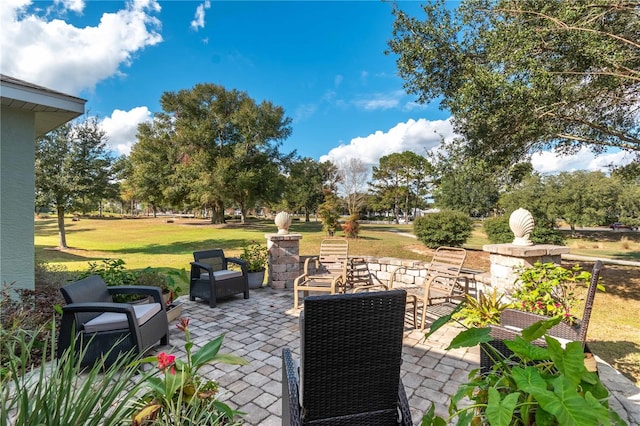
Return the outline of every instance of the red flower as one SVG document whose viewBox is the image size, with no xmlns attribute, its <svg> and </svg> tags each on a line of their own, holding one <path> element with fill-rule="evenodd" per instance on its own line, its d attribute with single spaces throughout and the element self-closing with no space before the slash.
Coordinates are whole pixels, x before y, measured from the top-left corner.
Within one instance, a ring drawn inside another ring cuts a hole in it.
<svg viewBox="0 0 640 426">
<path fill-rule="evenodd" d="M 189 318 L 182 317 L 179 319 L 179 323 L 177 324 L 177 328 L 184 332 L 188 327 L 189 322 Z"/>
<path fill-rule="evenodd" d="M 171 366 L 171 373 L 175 375 L 175 370 L 173 366 L 173 364 L 175 361 L 175 355 L 169 355 L 164 352 L 162 352 L 158 354 L 157 358 L 158 364 L 158 368 L 163 371 L 167 368 Z"/>
</svg>

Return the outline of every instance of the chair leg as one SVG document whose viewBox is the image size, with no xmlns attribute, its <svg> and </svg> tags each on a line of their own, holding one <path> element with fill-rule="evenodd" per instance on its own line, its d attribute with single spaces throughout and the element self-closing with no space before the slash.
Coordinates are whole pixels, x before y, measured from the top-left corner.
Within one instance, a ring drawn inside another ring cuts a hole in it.
<svg viewBox="0 0 640 426">
<path fill-rule="evenodd" d="M 424 330 L 426 322 L 426 317 L 427 305 L 428 304 L 424 303 L 423 304 L 421 319 L 421 325 L 420 329 L 423 330 Z"/>
<path fill-rule="evenodd" d="M 160 343 L 161 345 L 168 346 L 169 344 L 169 334 L 167 333 L 166 335 L 161 338 Z"/>
<path fill-rule="evenodd" d="M 299 300 L 298 291 L 295 287 L 294 289 L 294 309 L 298 309 Z"/>
</svg>

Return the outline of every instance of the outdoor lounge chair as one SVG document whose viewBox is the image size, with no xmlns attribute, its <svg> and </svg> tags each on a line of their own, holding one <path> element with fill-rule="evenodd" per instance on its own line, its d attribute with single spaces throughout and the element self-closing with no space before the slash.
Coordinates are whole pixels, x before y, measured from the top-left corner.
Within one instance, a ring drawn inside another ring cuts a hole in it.
<svg viewBox="0 0 640 426">
<path fill-rule="evenodd" d="M 414 327 L 418 329 L 417 318 L 417 309 L 422 306 L 420 325 L 421 329 L 425 328 L 427 307 L 439 303 L 446 303 L 455 300 L 463 300 L 469 290 L 468 278 L 460 273 L 466 257 L 466 249 L 451 247 L 439 247 L 435 252 L 432 259 L 427 268 L 413 268 L 405 266 L 400 266 L 390 273 L 389 289 L 398 287 L 407 290 L 407 304 L 413 311 Z M 409 270 L 415 271 L 414 277 L 416 282 L 412 284 L 405 284 L 396 282 L 396 273 Z"/>
<path fill-rule="evenodd" d="M 492 350 L 489 345 L 505 357 L 509 357 L 512 353 L 502 341 L 511 340 L 520 334 L 520 330 L 528 327 L 541 320 L 548 320 L 549 317 L 513 309 L 505 309 L 501 315 L 499 326 L 491 325 L 491 342 L 481 344 L 480 361 L 482 372 L 490 371 L 495 361 Z M 570 324 L 562 322 L 549 329 L 548 334 L 562 341 L 578 341 L 582 343 L 585 352 L 589 352 L 586 342 L 586 337 L 600 274 L 603 266 L 599 259 L 594 265 L 590 282 L 585 299 L 585 304 L 582 319 Z M 545 341 L 539 338 L 535 343 L 541 346 L 545 346 Z"/>
<path fill-rule="evenodd" d="M 294 281 L 294 309 L 299 308 L 299 292 L 303 291 L 305 296 L 309 296 L 309 291 L 335 293 L 342 291 L 347 286 L 348 260 L 348 241 L 344 239 L 325 239 L 321 243 L 319 256 L 307 258 L 304 264 L 303 274 L 297 277 Z"/>
<path fill-rule="evenodd" d="M 105 356 L 105 366 L 111 365 L 119 357 L 126 353 L 141 354 L 159 342 L 163 345 L 169 345 L 168 321 L 160 288 L 151 286 L 114 286 L 108 287 L 100 276 L 93 275 L 60 288 L 67 305 L 62 307 L 63 312 L 57 351 L 57 358 L 75 341 L 76 348 L 86 348 L 86 352 L 82 361 L 82 365 L 91 365 Z M 112 298 L 113 294 L 137 294 L 148 295 L 153 298 L 153 303 L 135 305 L 128 303 L 114 303 Z"/>
<path fill-rule="evenodd" d="M 191 262 L 190 287 L 190 300 L 194 301 L 196 297 L 209 301 L 209 307 L 216 307 L 217 299 L 244 293 L 244 299 L 248 299 L 250 294 L 249 289 L 246 263 L 242 260 L 237 258 L 225 257 L 223 250 L 219 249 L 199 251 L 193 253 L 195 262 Z M 238 265 L 240 270 L 233 270 L 227 269 L 230 263 Z"/>
<path fill-rule="evenodd" d="M 283 348 L 283 404 L 282 411 L 283 425 L 411 425 L 412 421 L 404 388 L 400 376 L 406 292 L 401 290 L 379 292 L 310 296 L 305 299 L 305 307 L 300 316 L 300 364 L 295 363 L 289 349 Z"/>
</svg>

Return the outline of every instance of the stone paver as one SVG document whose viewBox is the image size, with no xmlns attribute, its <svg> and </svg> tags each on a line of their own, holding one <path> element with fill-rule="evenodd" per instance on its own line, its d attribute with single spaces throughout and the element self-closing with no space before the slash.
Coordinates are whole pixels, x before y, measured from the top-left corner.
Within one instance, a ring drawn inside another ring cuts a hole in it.
<svg viewBox="0 0 640 426">
<path fill-rule="evenodd" d="M 217 308 L 209 308 L 208 304 L 201 302 L 192 302 L 183 297 L 183 316 L 190 318 L 190 329 L 197 345 L 201 345 L 220 335 L 225 334 L 221 352 L 243 356 L 250 364 L 246 366 L 233 366 L 217 364 L 205 371 L 207 376 L 218 381 L 221 390 L 218 398 L 238 410 L 247 413 L 243 418 L 245 425 L 281 425 L 282 386 L 281 381 L 281 356 L 283 347 L 288 347 L 297 358 L 300 352 L 299 344 L 298 311 L 293 310 L 293 296 L 290 290 L 263 289 L 251 290 L 251 298 L 246 300 L 239 296 L 218 302 Z M 449 398 L 457 389 L 459 383 L 466 381 L 468 372 L 479 366 L 479 348 L 473 348 L 448 352 L 444 350 L 450 339 L 458 333 L 453 326 L 444 327 L 425 341 L 423 331 L 410 329 L 408 321 L 405 334 L 403 350 L 402 378 L 408 397 L 414 423 L 419 424 L 424 413 L 435 403 L 437 414 L 446 416 Z M 612 394 L 611 404 L 630 425 L 640 426 L 640 389 L 605 363 L 598 359 L 598 366 L 602 380 Z M 170 325 L 172 343 L 178 351 L 183 347 L 184 341 L 182 332 L 176 328 L 175 322 Z M 167 347 L 157 347 L 157 351 L 166 351 Z"/>
</svg>

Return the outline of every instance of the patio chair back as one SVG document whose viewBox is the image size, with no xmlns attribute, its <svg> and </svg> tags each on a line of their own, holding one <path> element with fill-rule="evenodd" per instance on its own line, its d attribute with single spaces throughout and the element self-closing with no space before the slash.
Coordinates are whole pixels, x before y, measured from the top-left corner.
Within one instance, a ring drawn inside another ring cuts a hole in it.
<svg viewBox="0 0 640 426">
<path fill-rule="evenodd" d="M 406 293 L 403 289 L 379 292 L 335 295 L 311 296 L 305 299 L 305 308 L 301 316 L 301 361 L 300 376 L 303 418 L 305 423 L 312 423 L 316 420 L 354 416 L 353 421 L 364 413 L 376 413 L 366 424 L 381 424 L 375 418 L 388 418 L 391 424 L 398 419 L 398 392 L 399 388 Z M 325 424 L 340 424 L 330 422 Z"/>
<path fill-rule="evenodd" d="M 444 294 L 452 295 L 455 290 L 462 267 L 466 258 L 466 250 L 461 248 L 447 247 L 439 247 L 435 252 L 426 272 L 426 282 L 431 282 L 431 289 L 438 290 L 442 290 Z M 450 276 L 453 279 L 445 279 Z"/>
<path fill-rule="evenodd" d="M 218 271 L 222 270 L 227 269 L 227 265 L 225 260 L 225 256 L 223 250 L 219 249 L 212 249 L 214 250 L 197 251 L 193 252 L 194 261 L 206 264 L 211 266 L 214 271 Z"/>
<path fill-rule="evenodd" d="M 329 273 L 333 275 L 344 275 L 342 279 L 346 280 L 346 276 L 348 256 L 348 241 L 345 239 L 326 239 L 321 242 L 319 257 L 318 255 L 319 267 L 316 273 Z"/>
</svg>

